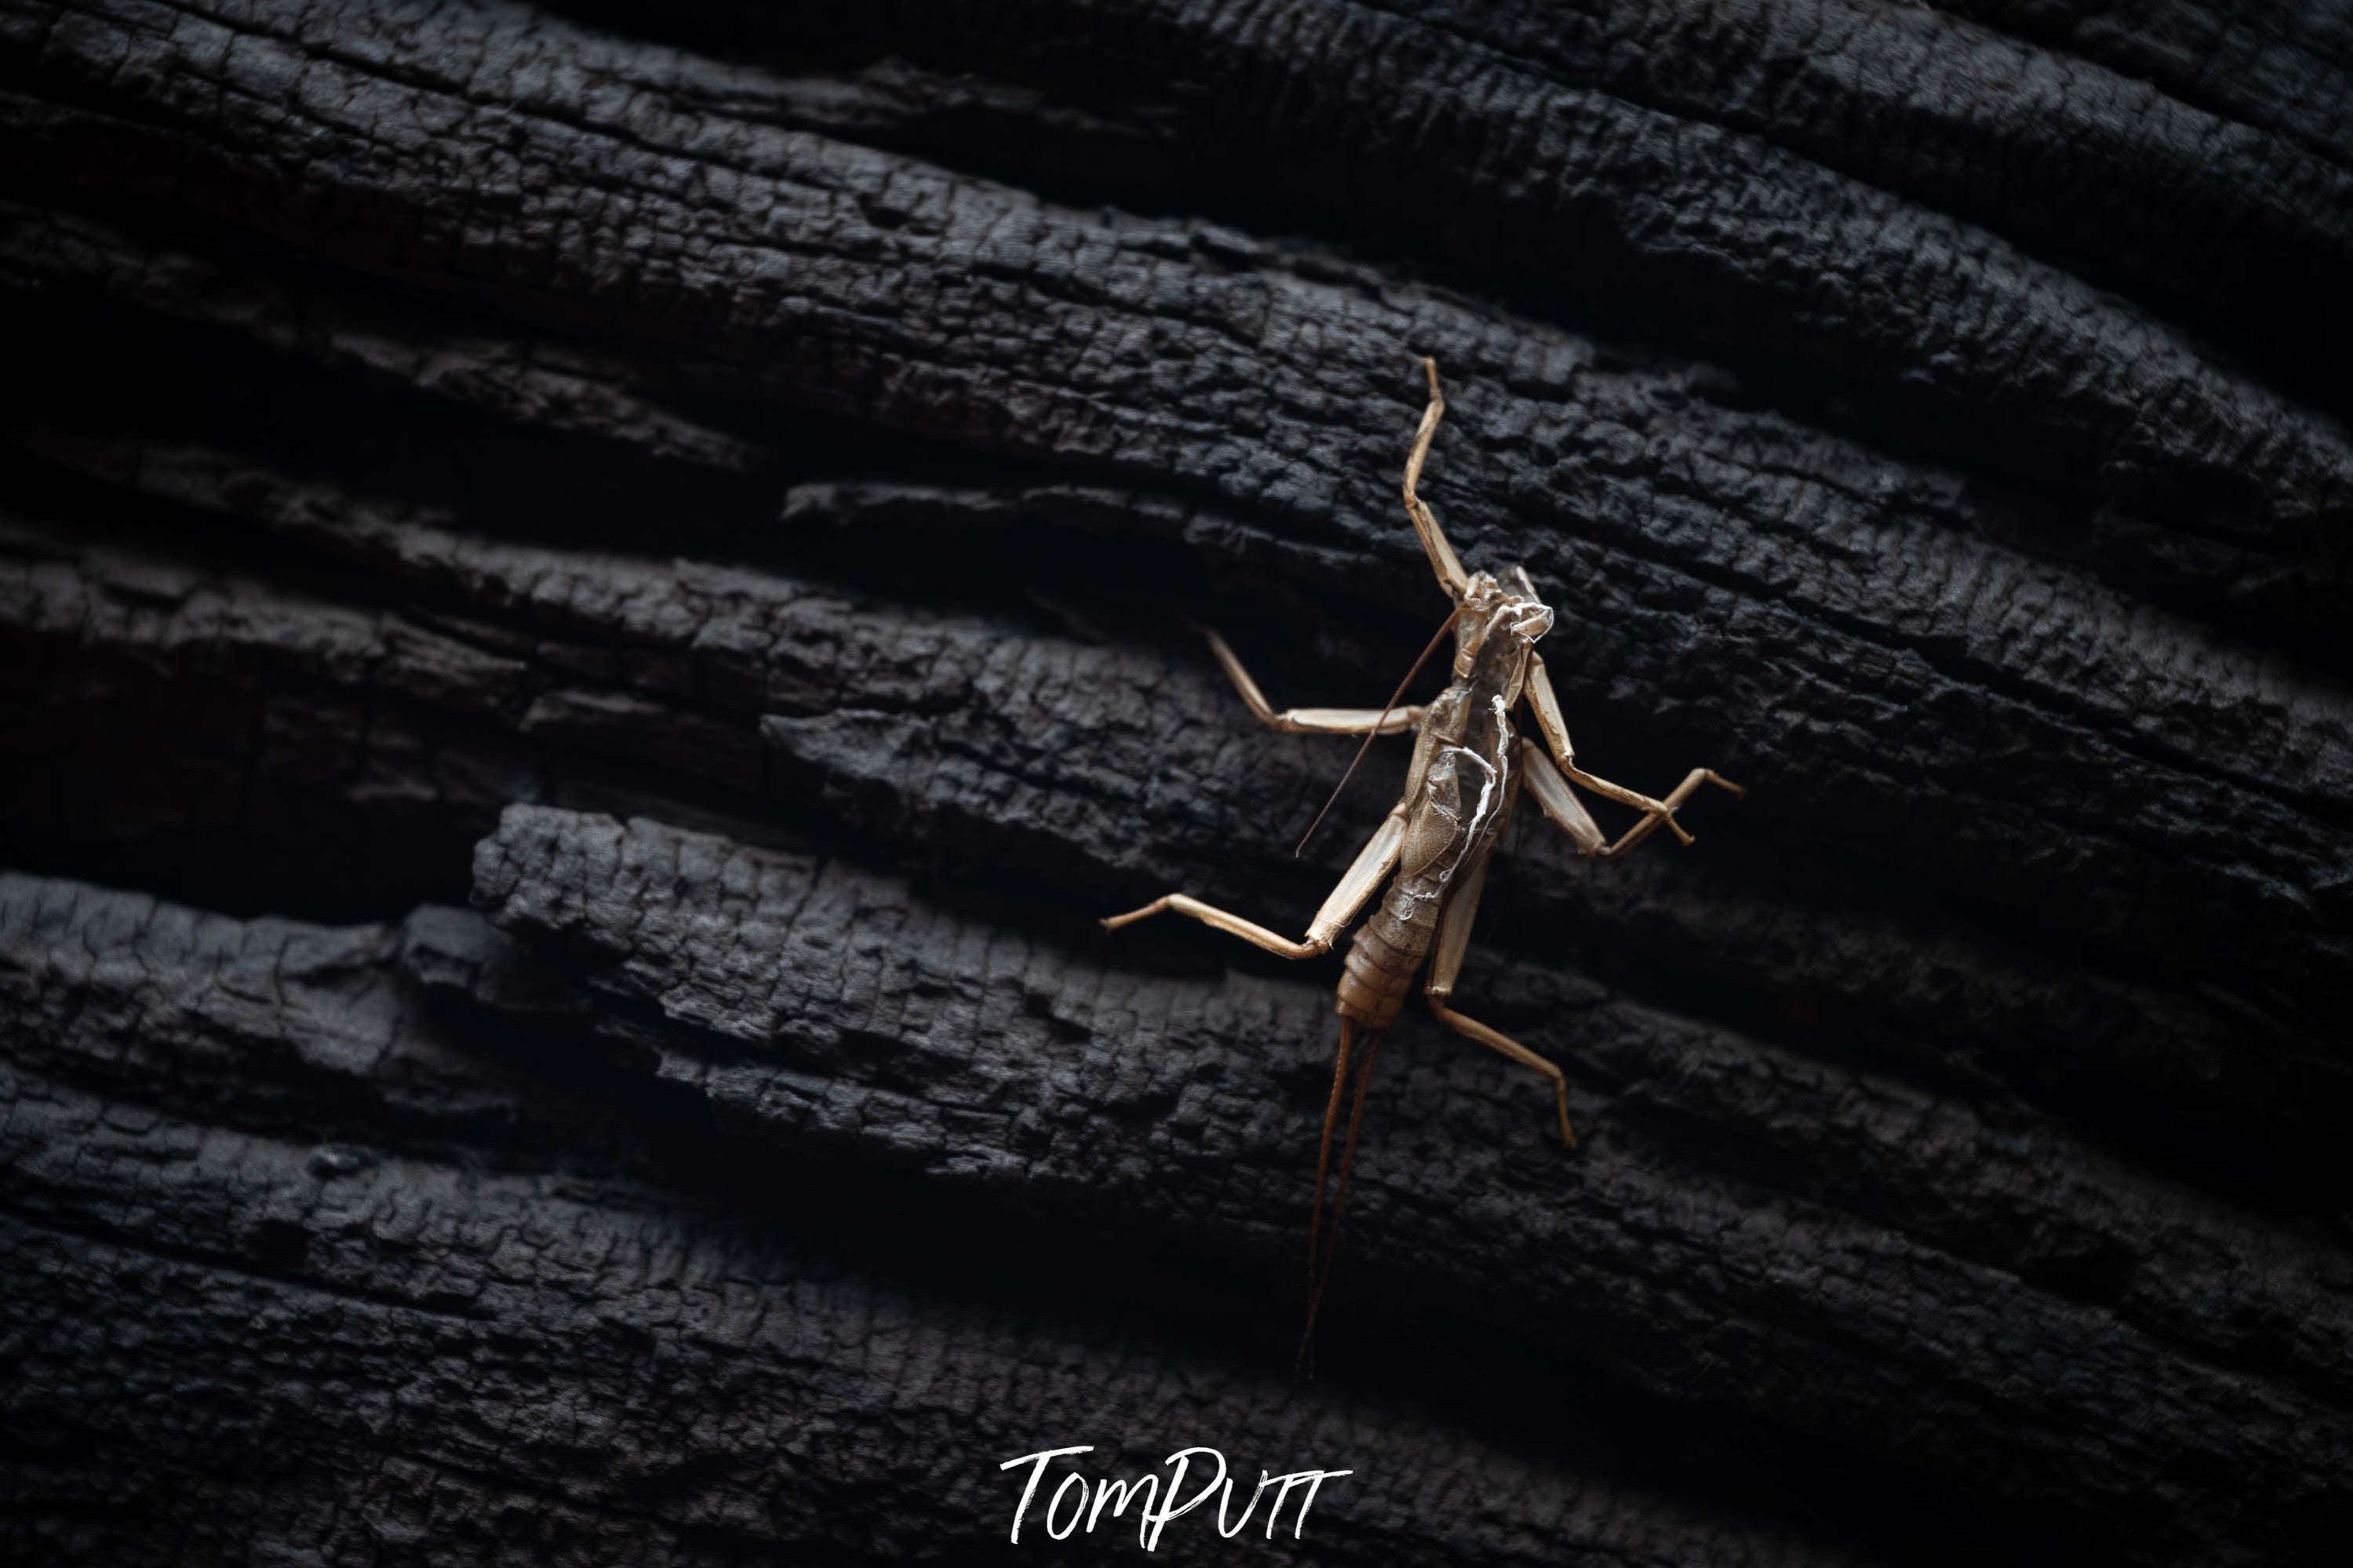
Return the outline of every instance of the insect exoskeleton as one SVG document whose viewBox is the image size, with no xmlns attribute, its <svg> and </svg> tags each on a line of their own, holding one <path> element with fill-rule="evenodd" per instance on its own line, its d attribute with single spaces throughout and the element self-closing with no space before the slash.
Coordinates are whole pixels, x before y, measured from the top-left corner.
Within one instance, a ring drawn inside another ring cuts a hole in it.
<svg viewBox="0 0 2353 1568">
<path fill-rule="evenodd" d="M 1396 876 L 1387 895 L 1355 936 L 1338 993 L 1337 1012 L 1368 1029 L 1385 1028 L 1398 1016 L 1433 939 L 1448 893 L 1475 858 L 1479 873 L 1519 787 L 1513 760 L 1517 738 L 1508 714 L 1523 694 L 1533 644 L 1553 626 L 1552 611 L 1541 602 L 1524 569 L 1514 566 L 1502 583 L 1484 571 L 1469 576 L 1455 624 L 1454 684 L 1426 710 L 1413 770 L 1423 778 L 1419 797 L 1409 801 Z"/>
<path fill-rule="evenodd" d="M 1688 846 L 1675 811 L 1705 783 L 1744 793 L 1711 769 L 1695 767 L 1663 800 L 1644 795 L 1579 769 L 1557 700 L 1535 645 L 1555 620 L 1524 567 L 1467 574 L 1416 487 L 1444 405 L 1433 361 L 1422 361 L 1431 393 L 1404 471 L 1403 501 L 1428 560 L 1454 609 L 1383 709 L 1272 709 L 1224 638 L 1207 632 L 1211 651 L 1254 715 L 1271 728 L 1295 732 L 1363 735 L 1358 759 L 1376 735 L 1412 731 L 1417 738 L 1402 794 L 1297 942 L 1181 892 L 1103 922 L 1113 930 L 1160 911 L 1179 911 L 1287 958 L 1322 955 L 1386 883 L 1387 890 L 1353 941 L 1337 992 L 1341 1032 L 1319 1153 L 1311 1246 L 1309 1331 L 1332 1251 L 1318 1247 L 1334 1127 L 1360 1034 L 1363 1047 L 1328 1228 L 1335 1236 L 1368 1078 L 1384 1034 L 1398 1017 L 1419 973 L 1426 1002 L 1440 1024 L 1545 1076 L 1554 1090 L 1562 1138 L 1573 1147 L 1565 1077 L 1553 1062 L 1450 1005 L 1493 849 L 1524 788 L 1583 855 L 1608 858 L 1632 849 L 1662 826 Z M 1412 679 L 1451 629 L 1455 646 L 1451 684 L 1427 706 L 1398 706 Z M 1637 809 L 1641 816 L 1612 843 L 1594 822 L 1577 789 Z M 1529 735 L 1515 731 L 1511 714 L 1523 707 L 1533 723 Z"/>
</svg>

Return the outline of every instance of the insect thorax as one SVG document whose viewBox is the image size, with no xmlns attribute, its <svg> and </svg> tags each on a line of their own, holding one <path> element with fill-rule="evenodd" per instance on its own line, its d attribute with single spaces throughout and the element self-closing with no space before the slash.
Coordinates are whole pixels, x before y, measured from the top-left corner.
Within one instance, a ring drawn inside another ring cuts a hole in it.
<svg viewBox="0 0 2353 1568">
<path fill-rule="evenodd" d="M 1508 715 L 1525 686 L 1532 645 L 1553 623 L 1525 572 L 1514 567 L 1502 582 L 1483 572 L 1471 577 L 1457 618 L 1455 682 L 1429 707 L 1423 722 L 1418 784 L 1407 810 L 1406 831 L 1397 873 L 1352 946 L 1341 995 L 1342 1011 L 1372 1026 L 1383 1026 L 1396 1013 L 1421 959 L 1429 951 L 1444 905 L 1480 861 L 1482 847 L 1499 828 L 1513 795 L 1515 734 Z"/>
</svg>

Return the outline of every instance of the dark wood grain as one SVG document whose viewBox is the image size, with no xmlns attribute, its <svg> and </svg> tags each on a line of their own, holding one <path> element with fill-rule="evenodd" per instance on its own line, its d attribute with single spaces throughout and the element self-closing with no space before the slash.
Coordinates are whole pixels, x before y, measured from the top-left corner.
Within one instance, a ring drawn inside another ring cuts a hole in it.
<svg viewBox="0 0 2353 1568">
<path fill-rule="evenodd" d="M 1004 1539 L 1017 1453 L 1085 1441 L 1126 1474 L 1198 1441 L 1247 1468 L 1356 1467 L 1289 1554 L 1335 1562 L 2323 1562 L 2353 1475 L 2353 698 L 2344 612 L 2353 478 L 2337 294 L 2353 258 L 2345 18 L 2327 6 L 1947 5 L 901 0 L 803 22 L 750 8 L 0 3 L 0 985 L 7 1507 L 53 1554 L 93 1561 L 965 1561 Z M 1347 748 L 1254 726 L 1183 621 L 1222 626 L 1279 705 L 1377 703 L 1444 611 L 1395 497 L 1430 353 L 1450 393 L 1424 489 L 1472 566 L 1525 562 L 1560 615 L 1545 649 L 1587 766 L 1652 791 L 1705 762 L 1751 787 L 1690 808 L 1697 846 L 1590 866 L 1531 815 L 1501 862 L 1459 997 L 1564 1066 L 1583 1146 L 1564 1156 L 1535 1080 L 1409 1019 L 1382 1066 L 1317 1383 L 1288 1380 L 1335 964 L 1289 965 L 1174 921 L 1106 935 L 1095 918 L 1175 888 L 1293 930 L 1371 826 L 1402 751 L 1376 753 L 1304 859 L 1288 856 Z"/>
</svg>

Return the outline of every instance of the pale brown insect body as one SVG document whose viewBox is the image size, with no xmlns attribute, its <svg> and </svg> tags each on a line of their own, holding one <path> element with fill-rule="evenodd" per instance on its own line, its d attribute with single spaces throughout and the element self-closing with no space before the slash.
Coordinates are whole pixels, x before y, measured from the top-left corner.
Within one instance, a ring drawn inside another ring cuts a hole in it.
<svg viewBox="0 0 2353 1568">
<path fill-rule="evenodd" d="M 1398 1016 L 1420 964 L 1442 930 L 1450 941 L 1437 954 L 1448 983 L 1432 993 L 1440 998 L 1450 989 L 1493 846 L 1508 822 L 1522 780 L 1514 761 L 1516 738 L 1508 712 L 1523 694 L 1532 644 L 1552 625 L 1551 612 L 1537 600 L 1524 573 L 1514 571 L 1515 586 L 1507 590 L 1483 573 L 1472 578 L 1456 625 L 1455 681 L 1424 712 L 1405 792 L 1393 816 L 1401 831 L 1396 873 L 1383 900 L 1356 935 L 1339 990 L 1338 1012 L 1366 1028 L 1383 1029 Z M 1451 921 L 1444 918 L 1449 906 L 1464 913 Z"/>
<path fill-rule="evenodd" d="M 1417 733 L 1404 792 L 1310 923 L 1304 940 L 1296 942 L 1179 892 L 1103 923 L 1113 930 L 1166 910 L 1187 914 L 1287 958 L 1322 955 L 1385 881 L 1388 891 L 1354 938 L 1337 993 L 1342 1028 L 1319 1156 L 1311 1253 L 1310 1331 L 1330 1248 L 1318 1249 L 1332 1135 L 1359 1029 L 1366 1042 L 1331 1214 L 1335 1239 L 1367 1080 L 1380 1042 L 1427 963 L 1423 994 L 1440 1023 L 1545 1075 L 1554 1086 L 1563 1139 L 1573 1146 L 1563 1075 L 1549 1060 L 1449 1006 L 1494 847 L 1524 788 L 1588 857 L 1623 854 L 1661 826 L 1690 844 L 1673 813 L 1704 783 L 1741 790 L 1707 768 L 1696 768 L 1662 801 L 1638 794 L 1579 769 L 1545 667 L 1534 646 L 1555 620 L 1524 569 L 1466 574 L 1416 487 L 1444 405 L 1433 361 L 1423 360 L 1431 395 L 1405 469 L 1404 503 L 1440 582 L 1455 604 L 1453 684 L 1425 708 L 1273 710 L 1222 637 L 1207 633 L 1212 651 L 1255 715 L 1279 731 L 1335 734 Z M 1570 784 L 1643 812 L 1616 843 L 1605 838 Z M 1534 721 L 1534 734 L 1519 734 L 1511 715 L 1523 703 Z"/>
</svg>

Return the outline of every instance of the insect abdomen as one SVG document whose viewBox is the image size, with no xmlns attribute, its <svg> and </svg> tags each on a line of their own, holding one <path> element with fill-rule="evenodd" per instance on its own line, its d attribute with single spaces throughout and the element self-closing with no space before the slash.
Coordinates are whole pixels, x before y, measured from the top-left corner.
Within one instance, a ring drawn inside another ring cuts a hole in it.
<svg viewBox="0 0 2353 1568">
<path fill-rule="evenodd" d="M 1392 885 L 1382 904 L 1355 934 L 1338 989 L 1337 1012 L 1368 1028 L 1385 1028 L 1397 1018 L 1434 935 L 1438 900 L 1413 879 L 1401 878 Z"/>
</svg>

